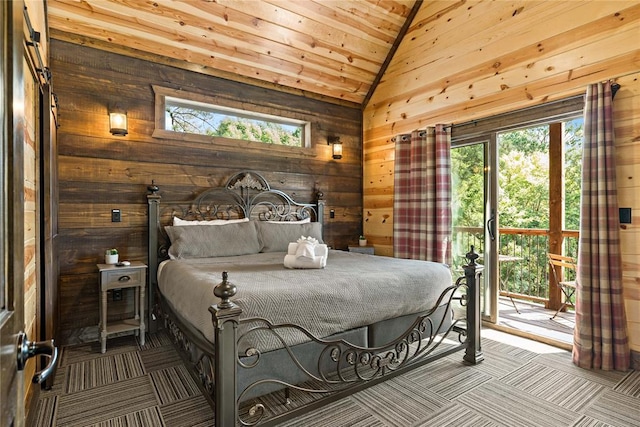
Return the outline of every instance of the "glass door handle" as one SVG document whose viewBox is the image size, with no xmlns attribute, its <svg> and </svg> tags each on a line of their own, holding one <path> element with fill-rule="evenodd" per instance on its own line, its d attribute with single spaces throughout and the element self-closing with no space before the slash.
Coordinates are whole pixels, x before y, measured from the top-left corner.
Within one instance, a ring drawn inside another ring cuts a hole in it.
<svg viewBox="0 0 640 427">
<path fill-rule="evenodd" d="M 495 241 L 495 224 L 496 220 L 495 216 L 495 212 L 492 212 L 491 216 L 487 222 L 487 230 L 491 241 Z"/>
<path fill-rule="evenodd" d="M 17 353 L 17 367 L 19 371 L 23 370 L 28 359 L 37 355 L 42 355 L 50 358 L 48 365 L 41 371 L 35 373 L 32 379 L 33 383 L 41 383 L 51 375 L 55 369 L 58 359 L 58 349 L 54 344 L 54 340 L 36 342 L 32 342 L 28 340 L 26 333 L 22 332 L 18 336 Z"/>
</svg>

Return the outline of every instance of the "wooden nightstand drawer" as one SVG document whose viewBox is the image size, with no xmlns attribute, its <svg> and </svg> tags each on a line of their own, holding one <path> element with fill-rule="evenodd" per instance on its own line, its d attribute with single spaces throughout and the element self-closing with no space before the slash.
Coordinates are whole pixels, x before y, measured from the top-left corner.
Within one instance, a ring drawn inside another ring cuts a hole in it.
<svg viewBox="0 0 640 427">
<path fill-rule="evenodd" d="M 129 286 L 136 285 L 142 282 L 143 280 L 144 269 L 138 268 L 133 269 L 125 268 L 120 269 L 111 271 L 104 272 L 105 276 L 102 283 L 104 285 L 110 286 L 115 284 L 125 286 Z"/>
</svg>

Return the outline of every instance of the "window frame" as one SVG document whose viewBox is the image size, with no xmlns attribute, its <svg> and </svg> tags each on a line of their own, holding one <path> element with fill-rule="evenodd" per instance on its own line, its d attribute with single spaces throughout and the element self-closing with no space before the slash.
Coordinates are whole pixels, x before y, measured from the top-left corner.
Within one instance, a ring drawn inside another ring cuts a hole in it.
<svg viewBox="0 0 640 427">
<path fill-rule="evenodd" d="M 233 105 L 223 105 L 217 97 L 193 92 L 152 85 L 154 93 L 154 129 L 152 134 L 153 138 L 167 139 L 177 141 L 194 142 L 236 149 L 241 146 L 245 149 L 249 149 L 289 155 L 299 155 L 303 157 L 315 157 L 317 153 L 311 142 L 311 122 L 295 118 L 280 116 L 259 111 L 260 107 L 256 105 L 255 110 L 240 109 Z M 303 125 L 302 147 L 276 144 L 269 144 L 264 142 L 174 131 L 166 129 L 166 112 L 167 100 L 176 103 L 183 103 L 188 106 L 202 106 L 204 110 L 219 111 L 229 111 L 240 117 L 259 120 L 268 120 L 276 123 L 287 124 Z M 248 103 L 242 102 L 243 107 Z M 268 108 L 273 111 L 273 106 Z M 232 100 L 227 104 L 233 104 Z"/>
<path fill-rule="evenodd" d="M 548 124 L 552 122 L 561 122 L 573 119 L 583 114 L 584 102 L 584 94 L 574 96 L 530 107 L 496 115 L 459 124 L 452 125 L 451 145 L 454 147 L 463 145 L 488 138 L 489 135 L 506 132 L 523 128 Z"/>
</svg>

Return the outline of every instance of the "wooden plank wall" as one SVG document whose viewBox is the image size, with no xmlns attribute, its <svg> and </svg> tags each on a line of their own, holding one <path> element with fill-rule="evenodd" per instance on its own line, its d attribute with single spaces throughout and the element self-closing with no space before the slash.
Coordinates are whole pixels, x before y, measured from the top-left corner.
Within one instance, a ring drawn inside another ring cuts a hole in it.
<svg viewBox="0 0 640 427">
<path fill-rule="evenodd" d="M 59 99 L 58 162 L 59 184 L 59 265 L 60 325 L 64 343 L 96 338 L 98 320 L 97 263 L 103 261 L 104 250 L 111 247 L 119 248 L 121 259 L 147 261 L 147 221 L 146 188 L 154 179 L 164 200 L 183 201 L 191 199 L 206 187 L 221 185 L 235 171 L 250 169 L 262 173 L 275 188 L 288 192 L 303 202 L 313 201 L 315 188 L 321 190 L 327 203 L 324 234 L 326 242 L 335 248 L 345 248 L 357 240 L 362 225 L 362 159 L 361 154 L 362 116 L 359 108 L 329 103 L 195 73 L 57 40 L 51 40 L 51 67 L 54 78 L 54 89 Z M 209 95 L 223 102 L 241 102 L 249 108 L 254 106 L 267 113 L 286 112 L 295 118 L 312 122 L 311 139 L 315 156 L 271 150 L 259 143 L 238 143 L 238 147 L 151 138 L 154 127 L 154 95 L 151 84 Z M 129 133 L 126 137 L 114 137 L 108 131 L 108 107 L 117 104 L 128 111 Z M 124 302 L 110 302 L 109 317 L 121 317 L 132 308 L 132 296 L 125 294 Z M 344 145 L 344 157 L 333 161 L 327 135 L 339 135 Z M 122 223 L 111 223 L 111 208 L 121 209 Z M 331 208 L 335 213 L 335 219 L 328 218 Z"/>
<path fill-rule="evenodd" d="M 40 152 L 39 146 L 40 142 L 39 88 L 33 64 L 27 58 L 23 61 L 24 67 L 24 174 L 24 315 L 24 329 L 30 340 L 36 341 L 41 339 L 40 328 L 41 324 L 40 299 L 42 295 L 39 264 L 40 258 L 38 252 L 40 248 L 39 240 L 41 233 L 39 226 L 41 210 L 38 204 L 41 180 L 39 172 Z M 30 23 L 34 31 L 39 32 L 42 37 L 38 46 L 45 67 L 47 66 L 48 50 L 45 8 L 42 2 L 27 0 L 25 4 Z M 29 381 L 25 381 L 25 407 L 30 409 L 30 403 L 37 388 Z M 36 358 L 32 358 L 27 363 L 24 373 L 24 378 L 31 378 L 36 370 Z M 26 24 L 24 24 L 25 37 L 29 36 Z"/>
<path fill-rule="evenodd" d="M 621 225 L 620 236 L 621 240 L 623 267 L 623 280 L 626 311 L 630 342 L 636 369 L 640 369 L 640 72 L 617 79 L 621 87 L 614 100 L 614 119 L 616 150 L 616 162 L 619 207 L 630 207 L 632 211 L 632 223 Z"/>
<path fill-rule="evenodd" d="M 391 255 L 393 239 L 393 189 L 394 149 L 391 139 L 394 135 L 441 123 L 460 123 L 584 93 L 588 84 L 609 79 L 616 79 L 622 86 L 616 98 L 616 133 L 620 147 L 621 205 L 634 207 L 633 224 L 622 230 L 626 300 L 632 349 L 640 355 L 640 276 L 638 226 L 638 204 L 637 177 L 640 166 L 640 105 L 638 100 L 640 63 L 640 4 L 636 2 L 613 1 L 549 2 L 530 1 L 494 2 L 471 0 L 466 2 L 454 1 L 424 2 L 365 110 L 363 118 L 364 194 L 363 202 L 364 232 L 379 254 Z"/>
<path fill-rule="evenodd" d="M 39 90 L 37 82 L 32 75 L 30 68 L 25 59 L 24 64 L 24 86 L 25 90 L 24 103 L 25 117 L 24 130 L 24 270 L 24 319 L 25 331 L 30 339 L 34 340 L 39 336 L 37 315 L 39 298 L 39 285 L 37 264 L 39 247 L 37 240 L 39 236 L 38 229 L 39 211 L 37 207 L 37 199 L 39 187 L 38 168 L 38 108 Z M 26 364 L 25 372 L 26 378 L 31 378 L 35 371 L 35 357 Z M 30 382 L 25 382 L 27 396 L 32 388 Z"/>
</svg>

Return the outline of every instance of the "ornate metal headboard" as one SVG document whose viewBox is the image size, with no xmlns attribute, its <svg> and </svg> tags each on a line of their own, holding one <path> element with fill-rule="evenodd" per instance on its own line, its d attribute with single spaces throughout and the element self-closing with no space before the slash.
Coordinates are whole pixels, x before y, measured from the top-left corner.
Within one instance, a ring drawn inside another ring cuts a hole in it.
<svg viewBox="0 0 640 427">
<path fill-rule="evenodd" d="M 246 218 L 257 220 L 287 221 L 307 219 L 317 221 L 322 213 L 317 208 L 317 203 L 298 203 L 289 195 L 279 190 L 272 189 L 266 179 L 258 173 L 250 171 L 243 171 L 235 174 L 222 186 L 208 189 L 203 192 L 187 206 L 171 205 L 163 209 L 160 215 L 165 216 L 169 213 L 171 218 L 176 217 L 192 220 L 200 220 Z M 151 193 L 158 191 L 150 188 Z"/>
<path fill-rule="evenodd" d="M 148 204 L 149 245 L 148 249 L 149 263 L 149 330 L 155 326 L 153 315 L 155 304 L 155 288 L 157 284 L 157 270 L 159 262 L 168 258 L 167 254 L 169 241 L 163 226 L 171 225 L 174 217 L 190 220 L 236 219 L 247 218 L 252 220 L 291 221 L 310 218 L 312 221 L 323 222 L 324 201 L 322 192 L 316 191 L 316 203 L 299 203 L 286 193 L 272 188 L 263 176 L 253 171 L 241 171 L 230 177 L 223 186 L 210 188 L 202 192 L 192 201 L 179 204 L 170 204 L 161 208 L 160 203 L 159 187 L 153 183 L 148 188 L 149 192 L 147 196 Z"/>
</svg>

